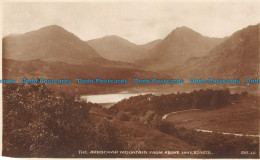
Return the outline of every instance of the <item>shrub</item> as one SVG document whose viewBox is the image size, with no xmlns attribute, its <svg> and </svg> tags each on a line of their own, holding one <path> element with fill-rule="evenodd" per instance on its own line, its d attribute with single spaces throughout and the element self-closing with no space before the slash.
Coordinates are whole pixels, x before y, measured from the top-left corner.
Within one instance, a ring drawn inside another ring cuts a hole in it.
<svg viewBox="0 0 260 160">
<path fill-rule="evenodd" d="M 88 143 L 85 142 L 90 138 L 89 130 L 90 124 L 89 111 L 91 104 L 80 100 L 80 98 L 74 95 L 62 94 L 56 94 L 51 90 L 47 88 L 44 84 L 7 84 L 3 86 L 3 155 L 14 157 L 73 157 L 78 148 L 88 148 Z"/>
<path fill-rule="evenodd" d="M 118 119 L 121 121 L 129 121 L 130 119 L 128 114 L 124 113 L 120 113 L 118 116 Z"/>
</svg>

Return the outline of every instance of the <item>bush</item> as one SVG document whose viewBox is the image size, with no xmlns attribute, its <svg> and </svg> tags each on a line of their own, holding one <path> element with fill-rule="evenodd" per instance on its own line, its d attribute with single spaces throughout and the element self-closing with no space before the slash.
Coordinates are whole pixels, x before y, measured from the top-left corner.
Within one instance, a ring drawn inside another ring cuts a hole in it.
<svg viewBox="0 0 260 160">
<path fill-rule="evenodd" d="M 259 151 L 259 147 L 258 138 L 256 141 L 254 138 L 244 137 L 238 137 L 230 135 L 225 135 L 217 133 L 206 133 L 198 132 L 194 130 L 190 129 L 187 129 L 183 127 L 175 127 L 172 123 L 164 121 L 162 121 L 157 129 L 164 133 L 168 134 L 180 139 L 189 144 L 200 148 L 203 150 L 211 151 L 214 154 L 210 155 L 207 155 L 208 157 L 213 158 L 258 158 L 259 156 L 258 149 Z M 257 154 L 247 155 L 241 155 L 241 151 L 255 151 L 256 153 Z"/>
<path fill-rule="evenodd" d="M 204 149 L 211 150 L 214 154 L 210 157 L 215 158 L 241 158 L 258 158 L 258 153 L 253 155 L 245 155 L 241 154 L 241 151 L 255 151 L 257 152 L 259 150 L 258 143 L 253 140 L 252 138 L 244 137 L 227 136 L 220 134 L 216 134 L 212 135 L 207 137 L 209 138 L 205 139 L 203 146 L 202 144 L 202 149 Z"/>
<path fill-rule="evenodd" d="M 240 95 L 244 96 L 248 96 L 248 92 L 245 91 L 240 93 L 242 94 Z"/>
<path fill-rule="evenodd" d="M 90 125 L 89 111 L 91 104 L 81 100 L 80 98 L 74 95 L 63 94 L 56 94 L 51 90 L 47 88 L 44 84 L 7 84 L 3 86 L 3 156 L 20 157 L 74 157 L 78 148 L 89 148 L 87 141 L 92 138 L 89 132 Z"/>
<path fill-rule="evenodd" d="M 167 121 L 162 121 L 158 124 L 157 128 L 158 130 L 164 133 L 168 134 L 173 135 L 175 131 L 175 126 L 171 123 Z"/>
<path fill-rule="evenodd" d="M 120 113 L 118 116 L 118 119 L 121 121 L 129 121 L 130 119 L 128 114 L 124 113 Z"/>
<path fill-rule="evenodd" d="M 114 126 L 110 121 L 106 119 L 102 119 L 102 120 L 96 123 L 94 123 L 92 131 L 93 135 L 94 133 L 93 137 L 95 141 L 95 146 L 91 148 L 93 149 L 102 150 L 114 150 L 122 148 L 120 143 L 117 139 L 117 137 L 115 133 L 116 128 Z"/>
<path fill-rule="evenodd" d="M 131 116 L 143 116 L 146 120 L 148 111 L 154 112 L 160 116 L 167 113 L 174 111 L 178 111 L 183 110 L 197 108 L 223 107 L 229 104 L 233 97 L 228 90 L 217 90 L 207 89 L 205 90 L 194 91 L 190 93 L 182 93 L 163 95 L 157 96 L 149 94 L 145 95 L 141 95 L 122 100 L 110 108 L 109 111 L 112 113 L 119 114 L 123 112 L 128 112 L 131 120 Z"/>
</svg>

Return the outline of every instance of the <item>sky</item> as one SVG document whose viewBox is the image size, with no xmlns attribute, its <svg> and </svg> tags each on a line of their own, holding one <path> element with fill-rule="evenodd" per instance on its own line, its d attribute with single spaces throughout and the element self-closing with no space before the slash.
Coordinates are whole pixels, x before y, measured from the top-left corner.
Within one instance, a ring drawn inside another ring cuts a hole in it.
<svg viewBox="0 0 260 160">
<path fill-rule="evenodd" d="M 254 25 L 260 23 L 260 3 L 256 1 L 232 1 L 228 2 L 222 1 L 217 2 L 209 1 L 157 1 L 149 2 L 145 1 L 141 2 L 135 1 L 129 2 L 108 1 L 106 2 L 54 2 L 56 3 L 49 2 L 39 3 L 41 2 L 4 3 L 3 8 L 3 23 L 2 21 L 3 37 L 12 34 L 20 34 L 54 24 L 58 25 L 73 33 L 84 41 L 97 38 L 103 37 L 107 35 L 117 35 L 130 41 L 137 44 L 144 44 L 151 41 L 164 38 L 177 27 L 186 26 L 200 33 L 205 36 L 214 37 L 226 37 L 237 31 L 250 25 Z"/>
</svg>

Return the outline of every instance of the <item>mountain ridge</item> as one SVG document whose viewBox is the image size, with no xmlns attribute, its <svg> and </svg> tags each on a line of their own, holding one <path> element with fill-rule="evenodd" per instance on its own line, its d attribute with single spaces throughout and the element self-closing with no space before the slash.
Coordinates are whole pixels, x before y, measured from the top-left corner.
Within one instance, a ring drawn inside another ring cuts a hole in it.
<svg viewBox="0 0 260 160">
<path fill-rule="evenodd" d="M 217 46 L 210 51 L 206 56 L 196 59 L 188 61 L 181 65 L 176 68 L 171 68 L 164 71 L 168 73 L 172 71 L 173 75 L 181 75 L 187 77 L 194 76 L 192 77 L 217 78 L 257 78 L 259 75 L 259 62 L 260 46 L 259 40 L 260 30 L 260 25 L 258 24 L 256 25 L 251 25 L 238 31 L 234 33 L 222 43 Z"/>
<path fill-rule="evenodd" d="M 87 41 L 88 44 L 93 48 L 102 56 L 107 59 L 112 60 L 120 61 L 124 62 L 128 62 L 132 63 L 136 61 L 147 57 L 147 52 L 158 43 L 159 43 L 160 40 L 156 40 L 142 45 L 138 45 L 127 40 L 121 37 L 114 35 L 109 35 L 103 37 Z"/>
<path fill-rule="evenodd" d="M 203 36 L 199 33 L 187 27 L 183 26 L 184 27 L 178 27 L 175 29 L 169 34 L 157 45 L 152 49 L 150 50 L 148 54 L 148 58 L 144 59 L 136 64 L 140 64 L 145 67 L 154 70 L 163 70 L 170 67 L 176 66 L 182 63 L 186 60 L 191 57 L 201 57 L 207 54 L 209 51 L 222 42 L 226 38 L 212 38 L 204 36 Z"/>
<path fill-rule="evenodd" d="M 80 63 L 84 63 L 88 61 L 93 58 L 99 59 L 103 59 L 96 51 L 87 44 L 72 33 L 68 32 L 63 28 L 59 26 L 55 25 L 50 25 L 52 26 L 47 26 L 36 30 L 19 35 L 15 36 L 8 36 L 3 38 L 3 58 L 19 60 L 23 60 L 40 59 L 47 61 L 58 61 L 58 60 L 74 64 Z"/>
<path fill-rule="evenodd" d="M 49 62 L 65 62 L 69 64 L 89 65 L 106 67 L 129 68 L 135 69 L 140 68 L 154 72 L 162 72 L 167 75 L 170 74 L 173 76 L 180 75 L 185 77 L 190 76 L 229 77 L 236 75 L 243 77 L 252 75 L 257 76 L 260 70 L 254 68 L 259 68 L 259 24 L 256 25 L 251 25 L 236 32 L 230 36 L 225 38 L 212 38 L 204 36 L 197 32 L 185 26 L 176 28 L 162 40 L 159 39 L 143 45 L 137 45 L 125 39 L 115 35 L 106 36 L 98 39 L 90 40 L 91 42 L 95 42 L 100 49 L 103 42 L 108 41 L 103 47 L 110 47 L 111 51 L 115 51 L 118 47 L 122 49 L 113 56 L 119 55 L 122 53 L 129 55 L 125 61 L 121 59 L 115 60 L 108 60 L 105 58 L 90 45 L 88 45 L 89 41 L 85 42 L 73 34 L 61 27 L 56 25 L 47 26 L 34 31 L 29 32 L 19 35 L 12 35 L 3 38 L 3 58 L 23 61 L 37 59 Z M 124 53 L 124 51 L 129 51 L 131 48 L 131 52 Z M 231 68 L 229 70 L 224 68 Z"/>
</svg>

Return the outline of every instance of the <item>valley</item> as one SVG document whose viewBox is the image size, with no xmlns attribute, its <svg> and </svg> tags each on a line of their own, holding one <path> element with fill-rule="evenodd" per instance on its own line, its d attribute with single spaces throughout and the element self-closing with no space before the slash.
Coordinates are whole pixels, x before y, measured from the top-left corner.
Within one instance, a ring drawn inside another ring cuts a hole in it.
<svg viewBox="0 0 260 160">
<path fill-rule="evenodd" d="M 187 128 L 195 129 L 200 130 L 208 130 L 216 132 L 223 132 L 240 134 L 259 135 L 259 97 L 247 97 L 234 103 L 226 107 L 218 109 L 204 109 L 193 111 L 194 110 L 172 114 L 169 114 L 165 120 L 172 122 L 177 126 L 183 126 Z"/>
<path fill-rule="evenodd" d="M 3 85 L 4 129 L 3 155 L 14 157 L 75 158 L 236 158 L 259 158 L 259 85 L 242 83 L 246 78 L 259 78 L 259 24 L 255 24 L 237 31 L 230 36 L 221 38 L 207 37 L 185 26 L 176 28 L 164 38 L 154 40 L 145 44 L 138 45 L 116 35 L 112 35 L 86 41 L 79 38 L 74 34 L 59 26 L 55 25 L 47 26 L 27 33 L 3 37 L 3 48 L 2 71 L 4 79 L 14 79 L 19 83 Z M 78 148 L 84 150 L 123 151 L 127 153 L 131 151 L 151 151 L 148 155 L 129 154 L 116 155 L 112 154 L 104 155 L 78 154 Z M 189 78 L 197 79 L 238 79 L 242 82 L 238 84 L 189 84 Z M 69 84 L 48 84 L 42 83 L 22 84 L 18 82 L 23 78 L 28 79 L 69 79 L 73 82 Z M 176 84 L 142 83 L 134 83 L 134 79 L 142 80 L 147 79 L 163 79 L 175 79 L 174 83 L 185 79 L 185 83 Z M 87 80 L 92 79 L 107 80 L 105 79 L 126 80 L 130 83 L 111 84 L 107 83 L 77 83 L 77 79 Z M 241 155 L 241 151 L 255 151 L 253 155 Z M 163 154 L 168 152 L 184 154 Z"/>
</svg>

